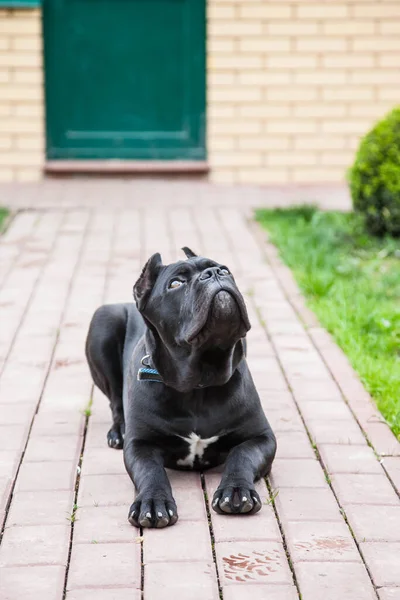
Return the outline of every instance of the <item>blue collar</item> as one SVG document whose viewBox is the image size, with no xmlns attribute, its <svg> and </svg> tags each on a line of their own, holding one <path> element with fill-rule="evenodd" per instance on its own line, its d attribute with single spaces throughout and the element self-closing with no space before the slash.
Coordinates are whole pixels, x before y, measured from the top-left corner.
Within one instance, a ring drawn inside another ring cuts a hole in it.
<svg viewBox="0 0 400 600">
<path fill-rule="evenodd" d="M 138 381 L 163 382 L 162 378 L 158 371 L 150 366 L 147 361 L 150 360 L 150 355 L 145 355 L 141 360 L 142 367 L 138 369 L 137 378 Z"/>
<path fill-rule="evenodd" d="M 144 381 L 164 383 L 162 378 L 159 372 L 154 368 L 152 368 L 148 362 L 151 358 L 151 355 L 146 355 L 141 358 L 141 363 L 143 366 L 138 369 L 137 378 L 138 381 Z M 201 385 L 197 385 L 194 389 L 201 389 L 205 387 Z"/>
</svg>

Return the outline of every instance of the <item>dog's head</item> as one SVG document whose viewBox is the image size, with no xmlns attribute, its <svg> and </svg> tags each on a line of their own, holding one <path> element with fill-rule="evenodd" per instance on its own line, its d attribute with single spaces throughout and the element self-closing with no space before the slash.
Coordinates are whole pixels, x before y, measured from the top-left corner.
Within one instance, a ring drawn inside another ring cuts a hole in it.
<svg viewBox="0 0 400 600">
<path fill-rule="evenodd" d="M 163 266 L 160 254 L 154 254 L 148 261 L 134 287 L 134 296 L 137 307 L 148 326 L 164 345 L 171 349 L 183 349 L 192 356 L 201 354 L 203 362 L 209 360 L 210 353 L 214 352 L 213 363 L 217 364 L 219 354 L 233 352 L 234 347 L 246 334 L 250 325 L 244 300 L 229 269 L 225 266 L 207 258 L 197 256 L 190 249 L 185 247 L 186 260 Z"/>
<path fill-rule="evenodd" d="M 183 248 L 188 260 L 163 266 L 160 254 L 154 254 L 148 261 L 134 287 L 134 296 L 138 309 L 144 317 L 166 342 L 172 342 L 179 346 L 185 345 L 200 346 L 217 346 L 226 347 L 245 336 L 250 327 L 248 316 L 243 298 L 228 267 L 209 259 L 197 256 L 187 247 Z"/>
</svg>

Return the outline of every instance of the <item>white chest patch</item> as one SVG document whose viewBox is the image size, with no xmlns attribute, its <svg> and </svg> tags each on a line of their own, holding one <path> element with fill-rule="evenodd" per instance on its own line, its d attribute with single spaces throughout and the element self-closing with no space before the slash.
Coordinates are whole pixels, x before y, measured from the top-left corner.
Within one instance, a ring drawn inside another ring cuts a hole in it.
<svg viewBox="0 0 400 600">
<path fill-rule="evenodd" d="M 188 443 L 189 447 L 189 452 L 188 456 L 183 459 L 179 459 L 176 463 L 180 466 L 193 466 L 196 458 L 201 459 L 203 456 L 205 449 L 211 444 L 216 442 L 220 438 L 217 436 L 215 436 L 208 438 L 203 439 L 195 433 L 193 432 L 187 437 L 179 436 Z"/>
</svg>

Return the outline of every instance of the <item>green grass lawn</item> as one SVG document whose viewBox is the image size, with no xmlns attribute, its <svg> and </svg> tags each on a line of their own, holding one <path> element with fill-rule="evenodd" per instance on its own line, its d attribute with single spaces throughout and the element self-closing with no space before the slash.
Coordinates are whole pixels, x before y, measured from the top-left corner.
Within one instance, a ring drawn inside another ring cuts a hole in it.
<svg viewBox="0 0 400 600">
<path fill-rule="evenodd" d="M 270 240 L 277 246 L 284 261 L 292 270 L 299 285 L 306 297 L 310 308 L 315 312 L 323 326 L 330 332 L 344 351 L 380 410 L 397 436 L 400 436 L 400 241 L 392 238 L 376 239 L 365 234 L 360 218 L 356 215 L 333 212 L 322 212 L 310 206 L 283 210 L 257 210 L 256 218 L 269 233 Z"/>
</svg>

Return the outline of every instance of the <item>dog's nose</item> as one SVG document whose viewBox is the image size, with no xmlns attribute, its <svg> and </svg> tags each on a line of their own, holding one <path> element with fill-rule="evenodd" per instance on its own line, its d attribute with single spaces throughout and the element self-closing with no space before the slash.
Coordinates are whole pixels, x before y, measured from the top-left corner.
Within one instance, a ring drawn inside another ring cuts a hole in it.
<svg viewBox="0 0 400 600">
<path fill-rule="evenodd" d="M 219 267 L 212 267 L 205 269 L 201 274 L 199 280 L 207 280 L 213 277 L 217 277 L 217 276 L 221 277 L 225 275 L 223 273 L 221 268 Z"/>
</svg>

